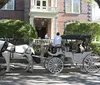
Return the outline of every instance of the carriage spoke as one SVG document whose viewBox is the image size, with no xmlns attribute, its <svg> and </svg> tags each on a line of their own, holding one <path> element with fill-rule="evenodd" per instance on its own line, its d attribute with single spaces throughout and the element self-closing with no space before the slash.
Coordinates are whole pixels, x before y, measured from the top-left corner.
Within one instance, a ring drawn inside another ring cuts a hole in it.
<svg viewBox="0 0 100 85">
<path fill-rule="evenodd" d="M 99 59 L 100 61 L 100 56 L 93 54 L 89 54 L 91 55 L 86 56 L 84 59 L 83 63 L 84 67 L 87 72 L 92 72 L 90 73 L 98 72 L 100 69 L 100 63 Z"/>
<path fill-rule="evenodd" d="M 48 68 L 50 72 L 55 74 L 60 73 L 63 69 L 63 63 L 61 59 L 59 58 L 55 58 L 57 57 L 50 59 L 50 61 L 48 63 Z"/>
</svg>

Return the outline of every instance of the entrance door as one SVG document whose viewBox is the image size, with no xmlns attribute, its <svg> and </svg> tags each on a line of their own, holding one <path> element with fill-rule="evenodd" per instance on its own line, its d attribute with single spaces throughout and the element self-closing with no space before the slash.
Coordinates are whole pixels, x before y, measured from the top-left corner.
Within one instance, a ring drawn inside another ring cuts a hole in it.
<svg viewBox="0 0 100 85">
<path fill-rule="evenodd" d="M 38 33 L 38 37 L 45 38 L 45 35 L 48 31 L 48 25 L 49 19 L 45 18 L 34 18 L 34 24 L 36 29 Z M 49 28 L 50 28 L 50 27 L 49 26 Z"/>
<path fill-rule="evenodd" d="M 38 29 L 36 29 L 38 34 L 38 38 L 39 36 L 42 40 L 43 39 L 45 38 L 46 30 L 47 32 L 46 27 L 41 27 L 41 29 L 36 28 Z"/>
</svg>

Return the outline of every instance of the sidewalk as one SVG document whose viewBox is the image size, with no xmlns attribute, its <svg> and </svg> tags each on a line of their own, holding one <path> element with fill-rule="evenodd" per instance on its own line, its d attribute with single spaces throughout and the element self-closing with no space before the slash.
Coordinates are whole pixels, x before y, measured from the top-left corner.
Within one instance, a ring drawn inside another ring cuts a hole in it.
<svg viewBox="0 0 100 85">
<path fill-rule="evenodd" d="M 43 68 L 39 67 L 35 67 L 34 72 L 32 73 L 28 73 L 24 71 L 24 68 L 23 70 L 19 70 L 19 71 L 15 69 L 12 72 L 8 73 L 4 74 L 6 75 L 0 76 L 0 85 L 100 85 L 100 72 L 95 74 L 91 74 L 85 73 L 80 72 L 79 70 L 74 68 L 75 69 L 64 69 L 60 74 L 56 75 L 54 75 L 49 72 Z"/>
</svg>

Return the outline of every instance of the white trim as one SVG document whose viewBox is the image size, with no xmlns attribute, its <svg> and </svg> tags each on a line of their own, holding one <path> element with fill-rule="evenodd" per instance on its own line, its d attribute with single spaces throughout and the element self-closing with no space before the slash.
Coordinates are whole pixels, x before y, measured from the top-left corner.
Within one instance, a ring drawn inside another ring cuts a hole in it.
<svg viewBox="0 0 100 85">
<path fill-rule="evenodd" d="M 31 4 L 30 2 L 32 8 L 33 5 L 34 6 L 35 3 L 34 0 L 31 0 Z"/>
<path fill-rule="evenodd" d="M 74 7 L 73 2 L 75 1 L 72 0 L 71 3 L 72 1 L 71 5 L 72 3 L 72 9 L 71 10 L 73 14 L 73 8 L 74 10 L 73 5 Z"/>
<path fill-rule="evenodd" d="M 54 24 L 54 18 L 52 18 L 51 21 L 51 39 L 55 38 L 54 37 L 54 32 L 55 31 L 54 27 L 55 29 Z"/>
<path fill-rule="evenodd" d="M 58 31 L 58 26 L 57 28 L 58 24 L 57 26 L 58 19 L 59 18 L 55 17 L 55 33 L 59 32 Z"/>
<path fill-rule="evenodd" d="M 28 14 L 31 16 L 29 17 L 34 17 L 47 18 L 54 18 L 58 15 L 56 14 L 50 13 L 46 13 L 42 12 L 40 16 L 40 13 L 36 12 Z"/>
</svg>

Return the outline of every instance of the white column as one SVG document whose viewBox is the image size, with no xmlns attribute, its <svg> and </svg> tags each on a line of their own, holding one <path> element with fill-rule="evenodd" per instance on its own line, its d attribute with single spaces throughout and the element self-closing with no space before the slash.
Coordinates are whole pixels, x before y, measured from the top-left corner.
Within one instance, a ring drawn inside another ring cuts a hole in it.
<svg viewBox="0 0 100 85">
<path fill-rule="evenodd" d="M 51 6 L 54 7 L 54 0 L 51 0 Z"/>
<path fill-rule="evenodd" d="M 47 31 L 50 38 L 52 37 L 50 35 L 52 34 L 50 33 L 51 31 L 51 20 L 48 20 L 48 26 Z"/>
<path fill-rule="evenodd" d="M 56 8 L 58 4 L 58 0 L 55 0 L 55 6 Z"/>
<path fill-rule="evenodd" d="M 30 2 L 31 6 L 32 9 L 34 5 L 34 0 L 31 0 L 31 4 Z"/>
<path fill-rule="evenodd" d="M 51 20 L 51 39 L 54 39 L 55 33 L 55 24 L 54 26 L 55 22 L 54 23 L 55 19 L 53 17 Z"/>
<path fill-rule="evenodd" d="M 34 24 L 34 17 L 30 17 L 30 24 L 34 27 L 35 27 Z"/>
<path fill-rule="evenodd" d="M 55 33 L 59 32 L 58 31 L 57 22 L 58 18 L 56 16 L 55 19 Z"/>
</svg>

